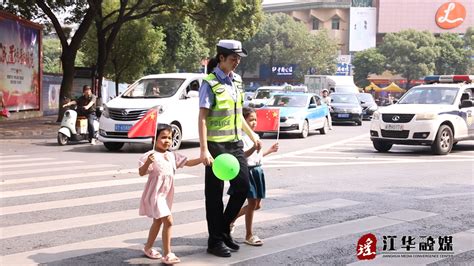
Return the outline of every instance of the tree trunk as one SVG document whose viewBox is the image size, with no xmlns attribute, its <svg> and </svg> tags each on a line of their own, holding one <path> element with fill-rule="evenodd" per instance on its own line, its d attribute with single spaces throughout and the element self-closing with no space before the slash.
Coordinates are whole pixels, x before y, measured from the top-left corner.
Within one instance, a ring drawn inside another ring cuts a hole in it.
<svg viewBox="0 0 474 266">
<path fill-rule="evenodd" d="M 57 123 L 61 121 L 65 111 L 62 106 L 66 101 L 68 99 L 72 100 L 71 97 L 71 93 L 73 85 L 75 71 L 74 60 L 76 56 L 76 52 L 69 49 L 63 49 L 61 57 L 62 66 L 63 70 L 63 76 L 61 84 L 60 93 L 59 110 L 58 114 Z"/>
</svg>

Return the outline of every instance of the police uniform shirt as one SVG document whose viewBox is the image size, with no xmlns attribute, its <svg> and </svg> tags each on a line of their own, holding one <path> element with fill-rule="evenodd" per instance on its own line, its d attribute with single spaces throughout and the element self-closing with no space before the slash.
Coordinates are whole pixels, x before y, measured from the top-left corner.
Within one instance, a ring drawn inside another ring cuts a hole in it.
<svg viewBox="0 0 474 266">
<path fill-rule="evenodd" d="M 230 72 L 228 76 L 218 67 L 216 67 L 213 72 L 216 76 L 218 81 L 222 84 L 224 84 L 225 88 L 235 102 L 237 99 L 237 89 L 233 87 L 233 83 L 232 81 L 234 76 L 234 72 Z M 209 109 L 214 105 L 215 100 L 214 95 L 208 82 L 203 82 L 201 87 L 199 91 L 199 98 L 200 108 L 204 108 Z"/>
</svg>

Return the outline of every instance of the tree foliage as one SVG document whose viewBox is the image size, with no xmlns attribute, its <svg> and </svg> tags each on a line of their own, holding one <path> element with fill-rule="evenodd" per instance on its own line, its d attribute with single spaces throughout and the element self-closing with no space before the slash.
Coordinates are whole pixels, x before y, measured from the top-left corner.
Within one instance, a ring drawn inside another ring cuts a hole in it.
<svg viewBox="0 0 474 266">
<path fill-rule="evenodd" d="M 165 53 L 162 59 L 155 64 L 147 67 L 146 72 L 150 74 L 169 72 L 198 72 L 201 66 L 201 60 L 209 56 L 209 49 L 200 31 L 195 22 L 188 17 L 184 17 L 181 21 L 175 21 L 168 17 L 158 16 L 155 19 L 163 30 L 165 34 L 165 38 L 164 38 L 166 46 Z"/>
<path fill-rule="evenodd" d="M 439 36 L 436 40 L 436 46 L 439 51 L 439 55 L 436 59 L 435 63 L 436 69 L 435 73 L 438 74 L 448 75 L 449 74 L 466 74 L 470 66 L 470 57 L 469 50 L 464 49 L 464 40 L 458 34 L 450 33 L 444 33 Z"/>
<path fill-rule="evenodd" d="M 43 47 L 43 71 L 49 73 L 62 73 L 60 57 L 61 53 L 61 45 L 59 39 L 53 38 L 45 38 L 42 43 Z"/>
<path fill-rule="evenodd" d="M 386 60 L 385 56 L 380 53 L 376 48 L 371 48 L 356 53 L 352 60 L 352 64 L 354 68 L 354 80 L 356 84 L 360 87 L 366 87 L 369 83 L 367 77 L 371 74 L 381 74 L 385 69 Z"/>
<path fill-rule="evenodd" d="M 435 37 L 430 33 L 426 31 L 405 30 L 395 33 L 390 33 L 385 36 L 382 45 L 380 45 L 380 51 L 387 59 L 387 69 L 396 74 L 400 74 L 407 79 L 407 87 L 409 87 L 411 80 L 420 78 L 428 74 L 434 73 L 435 69 L 435 61 L 439 53 L 438 49 L 435 45 L 436 41 Z"/>
<path fill-rule="evenodd" d="M 164 35 L 160 29 L 153 27 L 148 18 L 140 20 L 136 20 L 125 23 L 118 34 L 115 42 L 114 42 L 104 69 L 104 77 L 114 80 L 116 84 L 117 91 L 119 82 L 132 82 L 141 76 L 148 65 L 156 63 L 163 55 L 164 51 Z M 97 46 L 96 31 L 92 27 L 85 39 L 81 50 L 85 55 L 85 63 L 88 65 L 95 65 L 98 53 Z"/>
<path fill-rule="evenodd" d="M 470 62 L 469 71 L 470 74 L 474 74 L 474 64 L 473 60 L 474 54 L 474 27 L 469 27 L 466 31 L 465 35 L 464 36 L 464 44 L 465 48 L 468 52 L 469 57 L 471 58 Z"/>
<path fill-rule="evenodd" d="M 319 73 L 324 74 L 333 73 L 335 69 L 337 47 L 334 40 L 330 39 L 327 33 L 322 31 L 315 35 L 309 33 L 302 23 L 294 21 L 289 15 L 281 14 L 276 14 L 266 15 L 259 31 L 248 41 L 244 43 L 249 52 L 249 57 L 243 60 L 239 68 L 243 74 L 247 71 L 255 70 L 258 64 L 265 64 L 271 66 L 295 64 L 299 66 L 294 73 L 298 78 L 302 78 L 312 66 Z M 272 79 L 267 82 L 271 83 Z"/>
</svg>

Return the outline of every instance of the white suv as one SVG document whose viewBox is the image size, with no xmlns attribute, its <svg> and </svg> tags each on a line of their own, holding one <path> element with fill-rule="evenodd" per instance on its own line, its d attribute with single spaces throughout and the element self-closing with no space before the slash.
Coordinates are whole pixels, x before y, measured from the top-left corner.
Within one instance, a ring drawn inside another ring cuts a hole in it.
<svg viewBox="0 0 474 266">
<path fill-rule="evenodd" d="M 125 143 L 152 143 L 152 138 L 128 138 L 127 134 L 132 125 L 136 123 L 151 108 L 159 106 L 158 123 L 165 123 L 171 125 L 173 132 L 173 141 L 171 149 L 175 150 L 179 148 L 183 140 L 199 139 L 198 130 L 199 90 L 204 74 L 178 73 L 171 74 L 161 74 L 145 76 L 131 85 L 124 93 L 103 105 L 104 109 L 100 119 L 99 134 L 99 139 L 107 149 L 113 151 L 121 149 Z"/>
<path fill-rule="evenodd" d="M 375 149 L 380 152 L 386 152 L 390 150 L 393 144 L 418 145 L 430 145 L 433 153 L 440 155 L 448 154 L 457 142 L 463 140 L 474 139 L 474 109 L 473 104 L 474 86 L 473 82 L 474 76 L 460 75 L 443 75 L 441 76 L 429 76 L 425 78 L 425 84 L 411 88 L 396 104 L 381 108 L 374 114 L 371 126 L 370 135 Z"/>
</svg>

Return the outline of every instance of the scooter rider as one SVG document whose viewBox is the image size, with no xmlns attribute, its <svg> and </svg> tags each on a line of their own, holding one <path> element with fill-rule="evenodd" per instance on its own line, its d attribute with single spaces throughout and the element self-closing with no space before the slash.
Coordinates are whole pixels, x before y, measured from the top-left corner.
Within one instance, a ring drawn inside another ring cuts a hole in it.
<svg viewBox="0 0 474 266">
<path fill-rule="evenodd" d="M 88 130 L 89 140 L 94 146 L 96 143 L 94 132 L 94 120 L 96 120 L 96 114 L 95 116 L 96 108 L 96 103 L 97 97 L 93 94 L 90 86 L 84 84 L 83 89 L 83 95 L 75 101 L 70 101 L 62 106 L 65 107 L 72 105 L 77 104 L 78 108 L 78 114 L 87 117 L 88 121 Z"/>
</svg>

